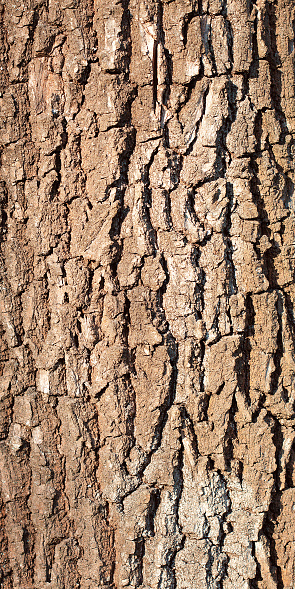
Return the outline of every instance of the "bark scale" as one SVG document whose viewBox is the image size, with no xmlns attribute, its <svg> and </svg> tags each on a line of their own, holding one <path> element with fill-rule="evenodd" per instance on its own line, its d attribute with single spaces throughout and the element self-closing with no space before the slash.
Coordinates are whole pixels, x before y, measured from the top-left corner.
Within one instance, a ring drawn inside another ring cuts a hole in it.
<svg viewBox="0 0 295 589">
<path fill-rule="evenodd" d="M 1 333 L 0 463 L 1 473 L 0 581 L 2 589 L 157 589 L 293 589 L 295 581 L 294 302 L 294 135 L 295 131 L 294 62 L 294 0 L 15 0 L 1 3 L 0 93 L 1 164 Z"/>
</svg>

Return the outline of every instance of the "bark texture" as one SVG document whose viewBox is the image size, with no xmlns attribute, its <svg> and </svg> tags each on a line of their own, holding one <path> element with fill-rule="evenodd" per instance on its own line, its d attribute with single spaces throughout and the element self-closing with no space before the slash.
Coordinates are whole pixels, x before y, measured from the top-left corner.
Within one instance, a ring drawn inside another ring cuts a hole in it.
<svg viewBox="0 0 295 589">
<path fill-rule="evenodd" d="M 293 589 L 295 560 L 294 202 L 295 100 L 294 49 L 295 9 L 293 0 L 7 0 L 1 4 L 0 91 L 1 167 L 1 370 L 0 455 L 1 477 L 0 583 L 2 589 Z"/>
</svg>

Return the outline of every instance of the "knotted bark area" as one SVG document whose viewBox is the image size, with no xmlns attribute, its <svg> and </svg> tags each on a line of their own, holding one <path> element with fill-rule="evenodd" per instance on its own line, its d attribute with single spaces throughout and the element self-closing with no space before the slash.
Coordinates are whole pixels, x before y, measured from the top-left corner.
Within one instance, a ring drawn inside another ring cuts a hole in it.
<svg viewBox="0 0 295 589">
<path fill-rule="evenodd" d="M 2 589 L 294 589 L 295 577 L 295 520 L 294 193 L 295 74 L 294 59 L 295 6 L 293 0 L 50 0 L 2 0 L 0 36 L 1 246 L 0 334 L 1 362 L 0 462 L 1 478 L 0 523 L 0 584 Z"/>
</svg>

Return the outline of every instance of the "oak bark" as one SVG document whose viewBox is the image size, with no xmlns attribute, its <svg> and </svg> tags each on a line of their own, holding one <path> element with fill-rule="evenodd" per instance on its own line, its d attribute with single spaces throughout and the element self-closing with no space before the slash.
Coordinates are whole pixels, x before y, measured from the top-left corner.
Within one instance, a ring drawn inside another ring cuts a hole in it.
<svg viewBox="0 0 295 589">
<path fill-rule="evenodd" d="M 293 0 L 6 0 L 1 3 L 0 98 L 1 183 L 0 398 L 0 467 L 1 473 L 0 584 L 2 589 L 293 589 L 295 582 L 294 280 L 294 183 L 295 83 L 294 54 L 295 9 Z"/>
</svg>

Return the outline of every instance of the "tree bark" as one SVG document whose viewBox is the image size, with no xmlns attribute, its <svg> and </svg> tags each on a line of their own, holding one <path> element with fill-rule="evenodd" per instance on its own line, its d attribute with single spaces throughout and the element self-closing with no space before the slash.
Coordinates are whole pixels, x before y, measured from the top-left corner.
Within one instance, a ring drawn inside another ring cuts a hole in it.
<svg viewBox="0 0 295 589">
<path fill-rule="evenodd" d="M 1 151 L 1 254 L 0 329 L 1 363 L 0 463 L 1 473 L 0 585 L 2 589 L 293 589 L 295 585 L 295 515 L 294 198 L 295 69 L 294 64 L 294 0 L 5 0 L 1 5 L 0 105 Z"/>
</svg>

